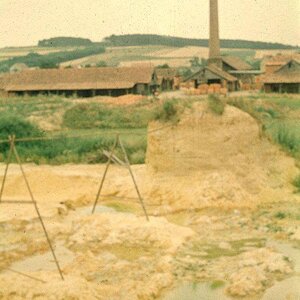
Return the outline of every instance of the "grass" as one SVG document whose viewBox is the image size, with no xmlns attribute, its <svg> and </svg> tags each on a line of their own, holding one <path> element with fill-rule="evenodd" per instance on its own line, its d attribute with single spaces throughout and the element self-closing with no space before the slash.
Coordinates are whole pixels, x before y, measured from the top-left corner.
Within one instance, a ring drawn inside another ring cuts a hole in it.
<svg viewBox="0 0 300 300">
<path fill-rule="evenodd" d="M 285 219 L 287 217 L 286 213 L 280 211 L 278 212 L 274 215 L 276 217 L 274 218 L 281 219 Z"/>
<path fill-rule="evenodd" d="M 211 112 L 212 111 L 214 114 L 219 115 L 223 115 L 225 108 L 225 104 L 218 96 L 214 95 L 209 95 L 208 100 L 208 106 Z"/>
<path fill-rule="evenodd" d="M 297 192 L 300 192 L 300 175 L 299 175 L 293 180 L 292 184 L 293 182 L 293 185 L 297 188 Z"/>
<path fill-rule="evenodd" d="M 177 105 L 176 107 L 177 101 L 175 100 L 168 100 L 164 102 L 163 105 L 158 108 L 155 115 L 155 119 L 158 120 L 165 122 L 171 121 L 175 123 L 179 120 L 178 117 L 178 110 Z"/>
<path fill-rule="evenodd" d="M 29 136 L 40 136 L 53 137 L 56 139 L 36 142 L 23 142 L 16 145 L 23 161 L 32 162 L 39 164 L 88 163 L 102 163 L 108 159 L 103 155 L 103 150 L 108 150 L 112 147 L 117 131 L 120 136 L 128 153 L 129 159 L 132 164 L 139 164 L 144 163 L 147 143 L 146 134 L 146 128 L 149 120 L 153 118 L 155 105 L 151 107 L 151 101 L 146 101 L 138 105 L 124 108 L 114 107 L 97 103 L 77 104 L 76 100 L 66 99 L 61 96 L 40 96 L 36 97 L 24 97 L 4 99 L 0 99 L 0 119 L 1 138 L 6 139 L 8 134 L 13 133 L 18 137 Z M 62 129 L 54 132 L 43 132 L 39 130 L 37 124 L 23 133 L 25 126 L 14 126 L 15 122 L 7 123 L 7 117 L 1 117 L 8 115 L 21 120 L 27 124 L 29 119 L 33 116 L 41 117 L 44 120 L 50 117 L 57 111 L 65 112 L 63 118 Z M 6 160 L 8 144 L 1 147 L 0 160 Z M 75 135 L 89 135 L 81 138 L 71 138 Z M 117 149 L 115 154 L 120 155 L 120 149 Z M 150 109 L 146 108 L 150 105 Z"/>
<path fill-rule="evenodd" d="M 154 115 L 154 109 L 146 109 L 143 107 L 129 106 L 131 107 L 125 109 L 121 107 L 108 107 L 107 105 L 95 103 L 83 103 L 75 105 L 66 111 L 63 117 L 63 126 L 70 129 L 79 129 L 102 128 L 146 128 L 149 121 L 153 119 Z"/>
<path fill-rule="evenodd" d="M 262 127 L 265 134 L 276 143 L 283 147 L 281 148 L 298 160 L 300 160 L 300 97 L 297 95 L 273 95 L 257 94 L 249 97 L 229 99 L 228 104 L 235 106 L 248 113 L 257 120 Z"/>
</svg>

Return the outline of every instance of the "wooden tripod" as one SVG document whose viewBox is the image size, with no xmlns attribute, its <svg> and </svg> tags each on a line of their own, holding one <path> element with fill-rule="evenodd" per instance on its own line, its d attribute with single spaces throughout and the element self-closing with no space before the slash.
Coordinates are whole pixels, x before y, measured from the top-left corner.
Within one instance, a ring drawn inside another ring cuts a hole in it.
<svg viewBox="0 0 300 300">
<path fill-rule="evenodd" d="M 136 191 L 141 205 L 143 209 L 147 221 L 149 221 L 149 217 L 145 207 L 143 199 L 140 192 L 136 181 L 131 167 L 127 153 L 123 144 L 120 138 L 119 134 L 117 134 L 116 137 L 114 144 L 110 153 L 108 156 L 108 159 L 104 173 L 102 178 L 92 210 L 92 214 L 94 213 L 99 199 L 100 198 L 104 183 L 109 167 L 113 160 L 115 148 L 119 145 L 121 149 L 124 156 L 125 162 L 124 166 L 128 169 L 129 172 L 131 177 Z"/>
</svg>

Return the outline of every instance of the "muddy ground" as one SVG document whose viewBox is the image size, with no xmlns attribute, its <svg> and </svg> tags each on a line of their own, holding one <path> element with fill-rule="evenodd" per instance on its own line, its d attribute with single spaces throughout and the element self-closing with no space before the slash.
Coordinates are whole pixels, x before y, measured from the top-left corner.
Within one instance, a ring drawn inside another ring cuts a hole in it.
<svg viewBox="0 0 300 300">
<path fill-rule="evenodd" d="M 229 209 L 209 208 L 183 210 L 179 212 L 168 212 L 167 208 L 158 210 L 146 197 L 145 201 L 151 222 L 147 222 L 138 201 L 134 197 L 134 190 L 130 178 L 124 169 L 115 166 L 111 168 L 104 194 L 106 198 L 101 198 L 95 214 L 91 215 L 92 206 L 104 166 L 67 166 L 55 167 L 26 165 L 25 169 L 30 183 L 35 182 L 32 187 L 55 249 L 66 281 L 61 281 L 36 214 L 31 205 L 9 204 L 0 204 L 0 266 L 1 270 L 0 299 L 179 299 L 171 291 L 191 283 L 195 285 L 205 283 L 209 285 L 205 290 L 201 288 L 197 293 L 213 294 L 218 290 L 227 297 L 242 297 L 246 299 L 296 299 L 298 286 L 294 284 L 288 289 L 280 289 L 294 296 L 289 298 L 262 298 L 271 288 L 284 283 L 288 284 L 300 275 L 299 265 L 300 261 L 300 202 L 295 199 L 265 203 L 252 208 Z M 5 199 L 14 200 L 22 198 L 29 199 L 17 167 L 13 165 L 9 174 L 6 188 Z M 134 170 L 139 180 L 145 171 L 146 166 L 136 166 Z M 13 272 L 18 271 L 44 281 L 43 283 Z M 122 196 L 122 187 L 131 191 L 128 198 Z M 187 292 L 196 298 L 197 288 Z M 123 183 L 117 182 L 121 176 Z M 2 164 L 1 171 L 5 170 Z"/>
</svg>

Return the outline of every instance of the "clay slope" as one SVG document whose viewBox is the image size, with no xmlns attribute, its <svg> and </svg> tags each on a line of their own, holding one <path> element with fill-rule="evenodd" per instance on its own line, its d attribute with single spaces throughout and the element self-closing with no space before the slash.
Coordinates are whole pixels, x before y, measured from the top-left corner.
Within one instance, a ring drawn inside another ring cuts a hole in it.
<svg viewBox="0 0 300 300">
<path fill-rule="evenodd" d="M 150 133 L 148 137 L 147 163 L 153 175 L 154 180 L 151 194 L 153 199 L 158 199 L 162 202 L 168 202 L 172 208 L 199 208 L 213 205 L 225 207 L 238 206 L 251 206 L 261 201 L 290 199 L 292 192 L 291 181 L 297 173 L 294 160 L 286 155 L 269 141 L 261 136 L 258 124 L 250 115 L 232 106 L 226 106 L 224 114 L 220 116 L 209 111 L 207 103 L 195 103 L 192 109 L 187 109 L 181 117 L 180 122 L 172 127 Z M 149 125 L 149 131 L 161 128 L 163 124 L 156 121 Z"/>
</svg>

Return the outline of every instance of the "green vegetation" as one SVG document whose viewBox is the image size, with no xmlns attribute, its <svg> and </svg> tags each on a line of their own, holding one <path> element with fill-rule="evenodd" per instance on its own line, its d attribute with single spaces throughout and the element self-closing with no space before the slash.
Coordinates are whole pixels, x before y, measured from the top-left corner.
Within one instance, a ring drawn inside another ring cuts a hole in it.
<svg viewBox="0 0 300 300">
<path fill-rule="evenodd" d="M 165 101 L 162 106 L 158 107 L 155 117 L 156 120 L 165 121 L 163 122 L 171 121 L 176 123 L 178 120 L 178 109 L 176 106 L 176 100 L 167 100 L 169 101 Z"/>
<path fill-rule="evenodd" d="M 285 219 L 287 217 L 286 213 L 280 211 L 275 214 L 275 218 L 280 219 Z"/>
<path fill-rule="evenodd" d="M 90 46 L 94 43 L 91 40 L 82 38 L 66 37 L 56 37 L 54 38 L 53 38 L 41 40 L 38 42 L 38 46 L 41 47 L 58 47 L 77 46 Z"/>
<path fill-rule="evenodd" d="M 119 106 L 99 102 L 92 99 L 88 100 L 68 99 L 61 96 L 46 96 L 26 97 L 0 98 L 0 139 L 7 139 L 8 134 L 14 134 L 18 137 L 39 136 L 50 137 L 50 140 L 30 142 L 21 142 L 16 144 L 23 160 L 29 162 L 59 164 L 66 163 L 97 163 L 104 162 L 108 159 L 103 155 L 103 150 L 108 151 L 112 146 L 116 133 L 120 133 L 122 139 L 128 152 L 131 163 L 144 163 L 147 144 L 147 139 L 146 135 L 148 122 L 155 119 L 172 124 L 178 122 L 181 112 L 186 108 L 193 110 L 192 106 L 195 101 L 203 101 L 203 98 L 192 98 L 172 99 L 162 102 L 149 98 L 135 104 L 124 106 Z M 241 98 L 228 98 L 227 103 L 235 106 L 247 112 L 259 121 L 264 135 L 279 145 L 292 156 L 300 160 L 300 96 L 256 94 L 252 96 Z M 224 112 L 224 104 L 221 98 L 210 96 L 208 102 L 211 111 L 219 115 Z M 7 154 L 8 144 L 0 144 L 0 160 L 3 161 Z M 299 189 L 299 179 L 295 180 L 294 185 Z M 117 150 L 116 155 L 121 157 L 121 152 Z M 71 138 L 79 135 L 83 137 L 77 138 Z"/>
<path fill-rule="evenodd" d="M 28 162 L 58 164 L 67 163 L 97 163 L 104 162 L 108 159 L 103 155 L 103 150 L 107 151 L 112 147 L 117 132 L 119 133 L 126 149 L 131 163 L 144 163 L 147 143 L 146 136 L 146 128 L 149 120 L 153 119 L 156 104 L 149 100 L 143 101 L 137 104 L 121 108 L 93 102 L 77 104 L 76 100 L 55 96 L 48 97 L 44 96 L 36 97 L 23 97 L 4 99 L 0 99 L 0 125 L 1 139 L 7 139 L 9 134 L 15 134 L 17 138 L 43 136 L 52 139 L 48 140 L 29 142 L 21 142 L 17 143 L 18 150 L 23 160 Z M 48 120 L 53 123 L 61 122 L 61 130 L 44 132 L 38 127 L 40 121 Z M 7 157 L 8 143 L 2 145 L 0 157 L 2 161 Z M 61 121 L 51 118 L 56 114 L 60 115 Z M 118 148 L 115 154 L 121 158 L 121 152 Z M 83 136 L 79 138 L 72 138 L 72 136 Z M 35 120 L 33 125 L 29 120 Z"/>
<path fill-rule="evenodd" d="M 153 110 L 142 107 L 133 106 L 126 109 L 119 107 L 108 107 L 108 106 L 96 103 L 85 103 L 76 105 L 66 111 L 63 117 L 63 125 L 70 129 L 80 129 L 103 128 L 146 128 L 148 123 L 153 117 L 154 113 Z"/>
<path fill-rule="evenodd" d="M 216 280 L 212 282 L 210 286 L 211 289 L 217 289 L 223 287 L 225 284 L 226 283 L 222 280 Z"/>
<path fill-rule="evenodd" d="M 270 95 L 259 94 L 249 97 L 229 99 L 226 103 L 235 106 L 248 113 L 256 119 L 257 119 L 263 130 L 265 135 L 266 135 L 291 155 L 297 159 L 300 159 L 300 96 L 278 95 Z"/>
<path fill-rule="evenodd" d="M 224 113 L 225 107 L 225 103 L 216 95 L 209 95 L 208 100 L 208 106 L 210 110 L 214 113 L 218 115 L 222 115 Z"/>
<path fill-rule="evenodd" d="M 291 152 L 294 152 L 298 150 L 299 142 L 289 128 L 283 124 L 279 124 L 279 125 L 276 131 L 273 135 L 273 137 L 277 143 L 278 143 L 286 149 Z"/>
<path fill-rule="evenodd" d="M 128 35 L 113 35 L 108 37 L 104 39 L 104 42 L 112 46 L 129 46 L 152 45 L 164 45 L 173 47 L 196 46 L 204 47 L 208 47 L 208 39 L 194 39 L 166 36 L 146 34 L 130 34 Z M 253 41 L 241 40 L 221 40 L 221 47 L 224 48 L 259 49 L 297 49 L 297 47 L 278 43 L 273 43 Z"/>
<path fill-rule="evenodd" d="M 0 64 L 0 72 L 5 72 L 9 71 L 10 67 L 17 63 L 25 63 L 28 67 L 51 68 L 56 68 L 59 64 L 63 62 L 81 58 L 87 56 L 104 53 L 106 49 L 101 46 L 92 46 L 86 48 L 69 51 L 54 52 L 48 54 L 42 55 L 35 53 L 30 53 L 25 56 L 20 56 L 14 57 L 10 59 L 1 61 Z"/>
<path fill-rule="evenodd" d="M 299 175 L 294 179 L 293 184 L 297 189 L 297 192 L 300 192 L 300 175 Z"/>
<path fill-rule="evenodd" d="M 14 135 L 19 138 L 32 137 L 32 136 L 39 137 L 43 137 L 43 132 L 35 125 L 31 123 L 25 119 L 19 116 L 8 114 L 0 113 L 0 140 L 8 140 L 8 137 Z M 9 147 L 8 143 L 2 143 L 0 146 L 0 151 L 8 151 Z M 26 144 L 26 148 L 30 148 L 37 143 L 31 142 Z"/>
</svg>

